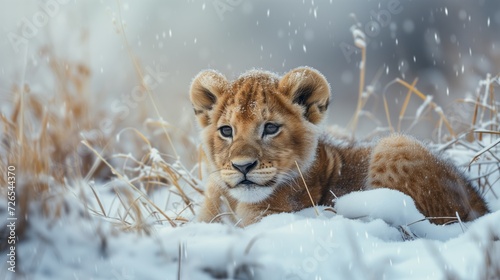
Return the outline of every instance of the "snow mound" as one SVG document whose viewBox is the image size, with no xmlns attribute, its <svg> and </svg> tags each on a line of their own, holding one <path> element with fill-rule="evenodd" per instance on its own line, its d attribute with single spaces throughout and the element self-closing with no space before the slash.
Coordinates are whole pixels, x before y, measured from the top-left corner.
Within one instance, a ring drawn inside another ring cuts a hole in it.
<svg viewBox="0 0 500 280">
<path fill-rule="evenodd" d="M 342 215 L 348 218 L 355 219 L 361 218 L 366 219 L 381 219 L 391 225 L 402 229 L 417 236 L 430 239 L 445 240 L 455 237 L 463 233 L 468 223 L 456 223 L 444 226 L 433 224 L 426 219 L 425 216 L 418 211 L 412 198 L 396 190 L 388 189 L 376 189 L 351 193 L 339 198 L 336 202 L 335 208 L 338 214 Z"/>
</svg>

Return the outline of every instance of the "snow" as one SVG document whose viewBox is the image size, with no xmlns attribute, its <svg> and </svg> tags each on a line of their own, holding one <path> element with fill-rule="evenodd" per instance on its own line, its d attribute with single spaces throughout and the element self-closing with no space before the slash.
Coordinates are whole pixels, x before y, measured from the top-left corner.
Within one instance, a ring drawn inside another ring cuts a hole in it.
<svg viewBox="0 0 500 280">
<path fill-rule="evenodd" d="M 462 279 L 478 278 L 484 271 L 485 247 L 489 246 L 492 253 L 499 257 L 500 247 L 499 241 L 487 243 L 491 234 L 500 234 L 497 223 L 500 218 L 500 210 L 464 225 L 439 226 L 424 222 L 411 223 L 423 217 L 415 208 L 410 197 L 396 191 L 381 189 L 350 194 L 338 199 L 336 207 L 337 214 L 324 207 L 318 207 L 321 215 L 317 216 L 311 207 L 296 213 L 282 213 L 266 217 L 260 222 L 243 229 L 224 224 L 209 224 L 192 222 L 176 228 L 164 225 L 156 225 L 151 235 L 147 236 L 116 231 L 102 218 L 80 216 L 82 211 L 74 211 L 54 224 L 48 223 L 42 218 L 35 217 L 27 240 L 18 247 L 18 257 L 24 260 L 22 268 L 28 279 L 180 279 L 217 279 L 251 279 L 364 279 L 368 274 L 374 279 L 441 279 L 450 273 Z M 399 226 L 404 227 L 422 238 L 404 241 Z"/>
</svg>

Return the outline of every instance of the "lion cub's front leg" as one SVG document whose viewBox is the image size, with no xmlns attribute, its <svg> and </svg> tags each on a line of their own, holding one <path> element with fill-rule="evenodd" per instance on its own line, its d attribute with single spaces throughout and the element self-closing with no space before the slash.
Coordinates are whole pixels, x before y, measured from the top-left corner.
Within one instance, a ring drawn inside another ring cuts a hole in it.
<svg viewBox="0 0 500 280">
<path fill-rule="evenodd" d="M 244 227 L 257 222 L 263 217 L 276 212 L 274 212 L 269 210 L 269 205 L 265 204 L 251 204 L 239 202 L 237 201 L 221 188 L 213 184 L 209 184 L 205 192 L 205 198 L 197 218 L 198 221 L 210 223 L 213 222 L 221 222 L 225 220 L 235 224 L 241 227 Z"/>
<path fill-rule="evenodd" d="M 218 186 L 212 183 L 209 183 L 205 191 L 205 198 L 197 218 L 198 221 L 210 223 L 213 222 L 221 222 L 224 216 L 229 218 L 232 222 L 236 222 L 235 211 L 237 203 L 230 195 Z"/>
<path fill-rule="evenodd" d="M 283 211 L 270 210 L 270 205 L 265 203 L 252 204 L 244 203 L 239 203 L 236 208 L 236 212 L 238 220 L 237 222 L 239 227 L 245 227 L 252 224 L 259 222 L 263 217 L 273 214 L 279 213 Z"/>
</svg>

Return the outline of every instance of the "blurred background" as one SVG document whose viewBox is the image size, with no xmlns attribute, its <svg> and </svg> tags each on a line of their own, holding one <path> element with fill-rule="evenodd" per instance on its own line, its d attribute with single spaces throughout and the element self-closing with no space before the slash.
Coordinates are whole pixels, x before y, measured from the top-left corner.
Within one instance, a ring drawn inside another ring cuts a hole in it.
<svg viewBox="0 0 500 280">
<path fill-rule="evenodd" d="M 361 53 L 354 43 L 351 26 L 356 25 L 364 32 L 367 52 L 366 83 L 374 94 L 369 109 L 381 122 L 361 118 L 359 126 L 361 131 L 387 125 L 380 97 L 385 91 L 392 115 L 397 117 L 407 89 L 397 85 L 386 86 L 397 77 L 411 83 L 418 77 L 417 87 L 442 107 L 446 114 L 466 119 L 469 108 L 454 102 L 462 98 L 474 98 L 479 82 L 489 73 L 494 76 L 500 72 L 500 2 L 495 0 L 463 1 L 319 1 L 291 0 L 261 1 L 241 0 L 120 1 L 28 0 L 10 1 L 2 0 L 0 50 L 0 110 L 5 114 L 12 112 L 13 89 L 27 83 L 31 94 L 49 98 L 59 83 L 50 69 L 50 63 L 55 59 L 62 68 L 74 63 L 83 65 L 90 78 L 83 92 L 92 103 L 96 112 L 107 112 L 124 126 L 142 123 L 148 117 L 157 118 L 150 101 L 140 89 L 145 82 L 150 88 L 162 118 L 183 135 L 195 136 L 194 117 L 187 97 L 191 79 L 203 69 L 213 68 L 233 79 L 248 69 L 261 68 L 282 74 L 297 66 L 306 65 L 320 70 L 331 84 L 334 97 L 327 123 L 346 126 L 356 110 Z M 410 132 L 432 139 L 434 128 L 433 124 Z M 413 97 L 409 110 L 418 108 L 423 102 Z M 114 125 L 104 121 L 98 124 L 102 130 Z"/>
</svg>

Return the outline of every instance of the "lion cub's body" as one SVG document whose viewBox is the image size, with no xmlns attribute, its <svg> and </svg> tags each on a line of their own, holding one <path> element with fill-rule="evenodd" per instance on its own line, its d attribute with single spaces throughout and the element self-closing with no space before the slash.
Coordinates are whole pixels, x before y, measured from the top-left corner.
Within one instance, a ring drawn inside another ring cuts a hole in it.
<svg viewBox="0 0 500 280">
<path fill-rule="evenodd" d="M 209 161 L 210 175 L 203 207 L 198 219 L 207 222 L 220 220 L 224 216 L 243 226 L 256 222 L 263 216 L 274 213 L 296 211 L 313 206 L 303 181 L 305 181 L 315 205 L 332 205 L 334 198 L 351 192 L 373 188 L 391 188 L 407 194 L 413 198 L 418 209 L 427 217 L 455 217 L 457 212 L 462 220 L 470 220 L 488 212 L 487 208 L 482 198 L 460 172 L 451 164 L 439 158 L 416 140 L 402 135 L 393 135 L 382 139 L 372 145 L 349 143 L 336 140 L 318 127 L 329 104 L 330 88 L 323 76 L 311 68 L 296 68 L 281 78 L 269 72 L 253 71 L 243 75 L 233 82 L 229 82 L 219 73 L 212 71 L 201 72 L 194 80 L 191 89 L 191 99 L 202 130 L 203 147 Z M 442 218 L 431 220 L 436 223 L 445 223 L 451 219 Z M 298 166 L 305 180 L 300 176 Z"/>
</svg>

